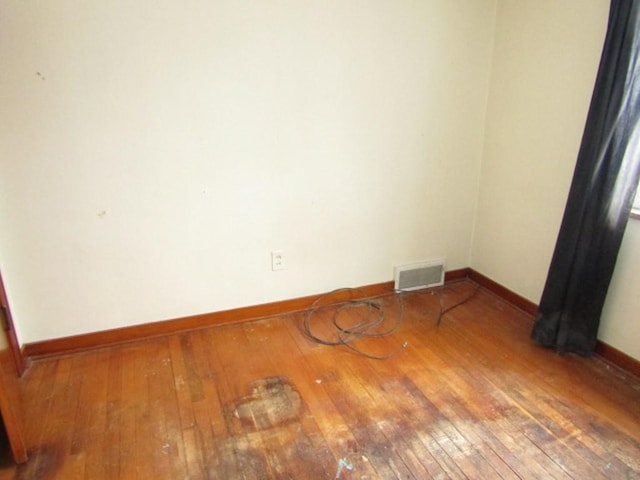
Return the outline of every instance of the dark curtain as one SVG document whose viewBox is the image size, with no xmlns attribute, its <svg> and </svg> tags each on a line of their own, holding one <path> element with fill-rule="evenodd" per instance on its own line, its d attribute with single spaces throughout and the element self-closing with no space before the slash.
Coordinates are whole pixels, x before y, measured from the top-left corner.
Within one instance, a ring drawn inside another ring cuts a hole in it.
<svg viewBox="0 0 640 480">
<path fill-rule="evenodd" d="M 640 51 L 640 0 L 612 0 L 610 10 L 608 28 L 593 95 L 564 215 L 532 334 L 535 340 L 560 352 L 574 352 L 583 355 L 591 355 L 595 348 L 600 317 L 640 175 L 640 130 L 637 126 L 640 114 L 640 65 L 638 59 Z"/>
</svg>

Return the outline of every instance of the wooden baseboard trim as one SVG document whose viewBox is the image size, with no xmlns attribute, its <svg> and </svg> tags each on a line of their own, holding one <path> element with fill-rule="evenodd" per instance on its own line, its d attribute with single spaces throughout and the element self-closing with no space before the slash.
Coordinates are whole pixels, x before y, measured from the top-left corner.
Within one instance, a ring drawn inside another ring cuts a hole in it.
<svg viewBox="0 0 640 480">
<path fill-rule="evenodd" d="M 635 376 L 640 378 L 640 361 L 637 360 L 618 350 L 602 341 L 598 340 L 596 346 L 596 354 L 609 363 Z"/>
<path fill-rule="evenodd" d="M 272 316 L 298 312 L 309 308 L 318 295 L 310 296 L 252 306 L 138 325 L 36 342 L 24 345 L 22 350 L 25 358 L 29 359 L 66 354 L 130 342 L 214 326 L 235 324 Z M 537 314 L 537 305 L 469 267 L 446 272 L 445 279 L 446 283 L 469 279 L 533 317 Z M 599 340 L 595 353 L 608 362 L 632 374 L 640 377 L 640 362 Z M 391 294 L 393 290 L 393 282 L 385 282 L 357 288 L 361 297 L 375 297 Z"/>
<path fill-rule="evenodd" d="M 119 344 L 214 326 L 234 324 L 271 316 L 298 312 L 309 308 L 317 296 L 307 296 L 293 299 L 191 316 L 89 333 L 26 344 L 24 348 L 25 355 L 30 358 L 59 355 Z M 364 297 L 372 297 L 384 295 L 393 292 L 393 282 L 385 282 L 358 288 L 358 293 Z"/>
<path fill-rule="evenodd" d="M 24 345 L 23 350 L 25 357 L 32 359 L 50 356 L 61 355 L 119 344 L 214 326 L 235 324 L 261 318 L 298 312 L 309 308 L 319 296 L 315 295 L 252 306 L 180 318 L 125 327 L 30 343 Z M 357 288 L 358 298 L 382 296 L 394 293 L 394 283 L 390 281 Z M 457 281 L 469 277 L 469 268 L 445 272 L 445 282 Z"/>
<path fill-rule="evenodd" d="M 449 283 L 462 280 L 469 278 L 471 270 L 470 268 L 463 268 L 461 269 L 453 270 L 445 272 L 445 283 Z"/>
<path fill-rule="evenodd" d="M 538 308 L 536 304 L 517 294 L 473 269 L 469 269 L 468 278 L 528 314 L 535 318 Z M 640 377 L 640 361 L 637 360 L 603 342 L 598 340 L 596 347 L 595 353 L 605 361 L 635 376 Z"/>
<path fill-rule="evenodd" d="M 538 306 L 529 300 L 519 295 L 473 269 L 469 269 L 469 275 L 467 277 L 479 285 L 505 300 L 526 313 L 534 317 L 537 314 Z"/>
</svg>

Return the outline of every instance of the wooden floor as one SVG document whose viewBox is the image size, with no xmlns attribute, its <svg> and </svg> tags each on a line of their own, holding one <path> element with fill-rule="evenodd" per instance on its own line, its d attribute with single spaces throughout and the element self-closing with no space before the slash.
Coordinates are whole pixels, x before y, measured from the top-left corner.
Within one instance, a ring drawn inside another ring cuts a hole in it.
<svg viewBox="0 0 640 480">
<path fill-rule="evenodd" d="M 302 333 L 302 313 L 225 327 L 219 327 L 34 362 L 22 380 L 26 438 L 30 456 L 28 464 L 16 468 L 6 459 L 0 467 L 0 479 L 353 479 L 625 479 L 640 478 L 640 382 L 599 360 L 557 355 L 530 342 L 531 318 L 488 293 L 480 290 L 471 300 L 446 314 L 437 328 L 439 298 L 445 308 L 474 293 L 475 284 L 465 281 L 441 289 L 439 294 L 403 294 L 404 320 L 392 337 L 367 339 L 356 345 L 370 354 L 383 355 L 407 344 L 406 348 L 387 360 L 368 359 L 345 347 L 320 346 Z M 384 298 L 386 324 L 393 323 L 401 308 L 397 298 Z M 321 310 L 311 318 L 315 331 L 328 335 L 329 312 Z M 360 316 L 356 307 L 344 313 L 343 325 Z"/>
</svg>

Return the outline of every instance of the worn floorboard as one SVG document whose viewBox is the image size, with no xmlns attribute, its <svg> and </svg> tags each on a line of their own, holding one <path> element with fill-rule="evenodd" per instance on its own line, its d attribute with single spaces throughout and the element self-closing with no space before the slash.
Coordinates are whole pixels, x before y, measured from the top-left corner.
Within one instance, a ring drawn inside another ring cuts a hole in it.
<svg viewBox="0 0 640 480">
<path fill-rule="evenodd" d="M 529 338 L 532 318 L 467 280 L 435 290 L 383 297 L 374 309 L 359 304 L 339 311 L 334 306 L 318 309 L 310 319 L 314 333 L 332 341 L 337 340 L 333 320 L 347 330 L 355 329 L 364 318 L 384 310 L 384 322 L 370 330 L 372 334 L 393 327 L 400 316 L 402 320 L 390 335 L 355 341 L 353 347 L 320 345 L 308 337 L 303 329 L 305 314 L 285 315 L 232 326 L 210 328 L 34 362 L 21 381 L 24 430 L 30 458 L 26 465 L 14 466 L 7 455 L 1 455 L 0 479 L 85 479 L 89 480 L 144 479 L 486 479 L 640 479 L 640 380 L 597 359 L 557 354 L 534 344 Z M 440 310 L 469 298 L 463 303 L 438 320 Z M 366 357 L 392 355 L 383 360 Z"/>
</svg>

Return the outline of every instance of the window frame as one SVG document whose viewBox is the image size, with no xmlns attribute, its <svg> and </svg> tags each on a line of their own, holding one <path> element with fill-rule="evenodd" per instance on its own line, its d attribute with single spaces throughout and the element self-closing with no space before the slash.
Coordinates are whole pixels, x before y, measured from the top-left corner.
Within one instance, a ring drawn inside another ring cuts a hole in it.
<svg viewBox="0 0 640 480">
<path fill-rule="evenodd" d="M 640 220 L 640 186 L 639 186 L 633 203 L 632 208 L 630 215 L 631 218 L 638 220 Z"/>
</svg>

